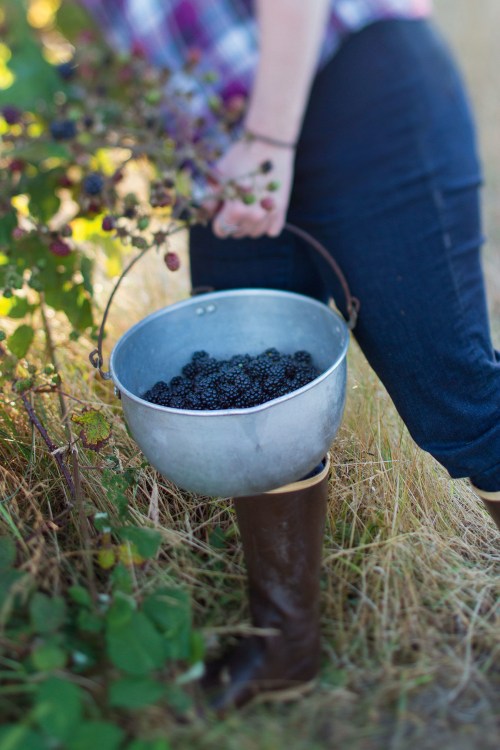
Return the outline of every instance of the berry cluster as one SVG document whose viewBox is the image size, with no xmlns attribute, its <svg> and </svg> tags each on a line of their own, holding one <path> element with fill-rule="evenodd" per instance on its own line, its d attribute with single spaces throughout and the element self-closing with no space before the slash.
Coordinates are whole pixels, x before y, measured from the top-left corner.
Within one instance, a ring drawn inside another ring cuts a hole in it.
<svg viewBox="0 0 500 750">
<path fill-rule="evenodd" d="M 142 395 L 143 399 L 155 404 L 181 409 L 202 410 L 210 410 L 253 407 L 284 395 L 300 388 L 315 379 L 320 373 L 313 363 L 310 353 L 305 351 L 298 351 L 291 355 L 281 353 L 274 348 L 270 348 L 256 356 L 236 354 L 228 360 L 217 360 L 204 351 L 198 351 L 193 354 L 190 362 L 183 367 L 182 374 L 171 379 L 169 383 L 160 380 L 152 388 Z"/>
</svg>

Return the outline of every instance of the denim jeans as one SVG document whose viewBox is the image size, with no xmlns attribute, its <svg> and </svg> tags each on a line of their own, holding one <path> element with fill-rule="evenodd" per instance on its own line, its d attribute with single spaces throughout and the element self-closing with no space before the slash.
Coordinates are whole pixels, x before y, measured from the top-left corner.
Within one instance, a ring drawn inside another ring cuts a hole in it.
<svg viewBox="0 0 500 750">
<path fill-rule="evenodd" d="M 460 76 L 443 41 L 428 21 L 380 21 L 348 37 L 334 58 L 319 72 L 314 81 L 297 150 L 294 185 L 287 219 L 308 231 L 326 245 L 341 266 L 361 307 L 355 337 L 384 385 L 416 443 L 435 457 L 453 477 L 469 477 L 481 490 L 500 491 L 500 356 L 491 343 L 480 257 L 482 240 L 479 195 L 481 176 L 470 109 Z M 193 227 L 189 236 L 192 284 L 220 289 L 243 287 L 275 288 L 299 292 L 327 302 L 331 296 L 344 314 L 342 291 L 323 260 L 287 231 L 275 238 L 219 240 L 207 227 Z"/>
</svg>

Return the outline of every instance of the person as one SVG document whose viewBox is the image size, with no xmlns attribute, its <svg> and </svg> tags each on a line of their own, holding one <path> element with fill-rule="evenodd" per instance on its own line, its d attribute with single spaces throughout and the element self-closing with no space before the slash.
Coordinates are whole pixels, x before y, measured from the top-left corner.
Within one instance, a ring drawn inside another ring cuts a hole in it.
<svg viewBox="0 0 500 750">
<path fill-rule="evenodd" d="M 192 286 L 221 290 L 237 287 L 277 288 L 305 294 L 326 302 L 332 297 L 345 315 L 339 283 L 300 240 L 283 229 L 286 220 L 303 228 L 327 246 L 344 271 L 352 291 L 361 303 L 355 336 L 368 361 L 382 381 L 416 443 L 444 466 L 452 478 L 469 477 L 500 529 L 500 356 L 491 342 L 480 256 L 482 237 L 479 193 L 481 177 L 473 119 L 462 79 L 449 50 L 432 24 L 430 0 L 266 0 L 140 2 L 85 2 L 100 16 L 115 9 L 113 35 L 122 45 L 138 39 L 152 60 L 179 67 L 192 44 L 200 46 L 203 61 L 219 70 L 221 95 L 249 93 L 243 127 L 215 166 L 221 180 L 238 179 L 267 160 L 273 163 L 273 177 L 279 184 L 272 210 L 230 199 L 220 205 L 210 227 L 193 226 L 189 234 Z M 254 625 L 275 630 L 269 635 L 244 639 L 231 651 L 208 665 L 202 683 L 216 711 L 242 705 L 262 692 L 308 685 L 319 669 L 319 600 L 320 550 L 326 509 L 327 461 L 314 476 L 260 496 L 234 500 L 247 568 L 251 615 Z M 261 188 L 269 175 L 254 177 Z"/>
</svg>

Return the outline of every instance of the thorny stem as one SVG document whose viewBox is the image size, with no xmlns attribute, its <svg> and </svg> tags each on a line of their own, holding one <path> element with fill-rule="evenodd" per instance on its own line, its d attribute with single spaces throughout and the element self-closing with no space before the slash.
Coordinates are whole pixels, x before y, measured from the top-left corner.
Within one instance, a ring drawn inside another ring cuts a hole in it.
<svg viewBox="0 0 500 750">
<path fill-rule="evenodd" d="M 65 479 L 73 499 L 76 501 L 76 491 L 72 476 L 64 462 L 56 446 L 52 441 L 45 428 L 38 418 L 35 411 L 26 394 L 24 392 L 21 397 L 31 422 L 39 432 L 54 458 L 60 469 Z"/>
<path fill-rule="evenodd" d="M 90 556 L 91 542 L 86 517 L 84 511 L 84 506 L 78 457 L 78 451 L 69 420 L 69 411 L 64 393 L 58 389 L 58 396 L 61 414 L 72 459 L 72 474 L 71 481 L 73 489 L 73 496 L 78 513 L 79 525 L 83 540 L 85 549 L 87 553 L 84 558 L 90 592 L 95 602 L 97 598 L 97 592 L 94 573 Z M 51 361 L 56 373 L 59 373 L 59 365 L 52 336 L 52 332 L 46 312 L 44 296 L 40 292 L 40 306 L 43 325 L 46 337 L 47 347 Z M 59 453 L 55 453 L 56 461 L 59 457 Z M 66 465 L 65 470 L 69 474 Z"/>
</svg>

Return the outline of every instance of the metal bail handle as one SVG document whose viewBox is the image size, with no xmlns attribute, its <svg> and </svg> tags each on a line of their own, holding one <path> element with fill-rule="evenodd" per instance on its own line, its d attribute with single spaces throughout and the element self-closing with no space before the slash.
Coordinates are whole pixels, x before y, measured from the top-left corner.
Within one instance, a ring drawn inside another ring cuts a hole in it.
<svg viewBox="0 0 500 750">
<path fill-rule="evenodd" d="M 319 253 L 333 271 L 342 287 L 345 296 L 346 308 L 348 315 L 347 326 L 349 330 L 353 330 L 356 324 L 360 306 L 359 300 L 352 295 L 346 279 L 340 267 L 330 254 L 324 245 L 306 231 L 292 224 L 287 222 L 283 228 L 302 239 L 312 248 Z M 102 378 L 106 380 L 111 379 L 111 373 L 102 369 L 103 364 L 102 345 L 104 336 L 105 326 L 110 308 L 115 295 L 122 281 L 129 271 L 143 256 L 150 248 L 148 247 L 140 252 L 125 268 L 119 277 L 111 293 L 105 308 L 97 340 L 97 346 L 89 355 L 89 359 L 93 367 L 98 370 Z M 185 228 L 183 225 L 172 230 L 169 234 L 173 234 Z"/>
</svg>

